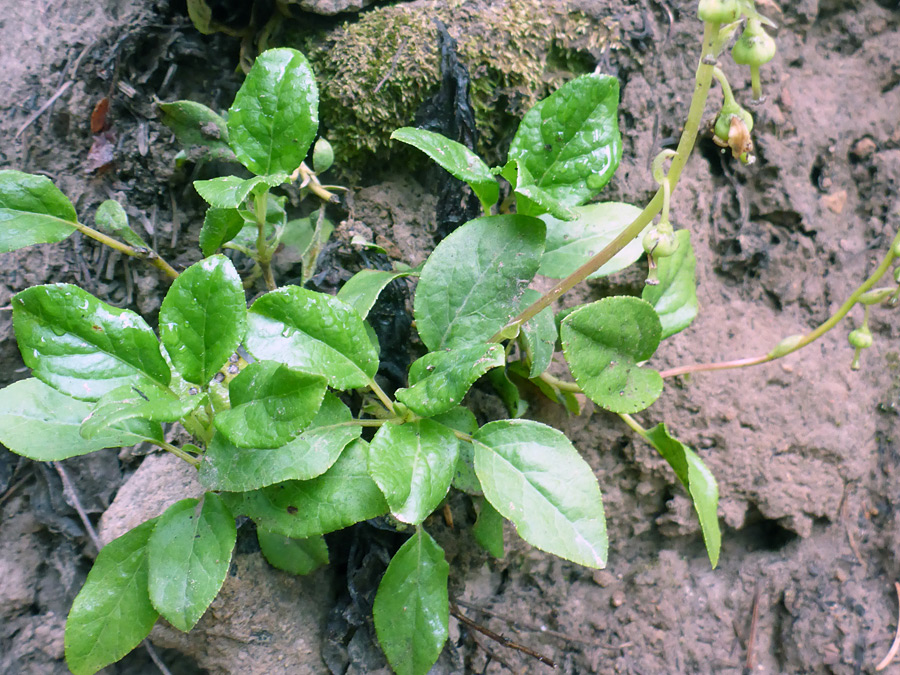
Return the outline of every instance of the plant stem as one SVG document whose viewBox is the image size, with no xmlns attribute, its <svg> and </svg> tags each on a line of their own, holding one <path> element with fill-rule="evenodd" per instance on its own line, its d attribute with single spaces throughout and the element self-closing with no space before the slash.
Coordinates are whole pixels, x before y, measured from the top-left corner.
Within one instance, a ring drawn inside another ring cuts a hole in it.
<svg viewBox="0 0 900 675">
<path fill-rule="evenodd" d="M 663 188 L 659 188 L 653 198 L 629 226 L 607 246 L 568 277 L 562 280 L 538 300 L 513 319 L 508 326 L 525 323 L 592 274 L 641 233 L 663 207 Z M 672 192 L 676 186 L 698 136 L 703 113 L 710 89 L 714 66 L 704 62 L 715 57 L 714 45 L 718 27 L 707 23 L 704 30 L 703 47 L 695 79 L 695 86 L 684 130 L 667 176 Z M 500 342 L 502 330 L 491 338 L 491 342 Z"/>
<path fill-rule="evenodd" d="M 373 427 L 380 427 L 393 420 L 389 419 L 354 419 L 347 422 L 337 424 L 334 426 L 350 426 Z"/>
<path fill-rule="evenodd" d="M 258 230 L 256 248 L 257 249 L 255 258 L 262 271 L 267 290 L 272 291 L 276 290 L 277 286 L 270 265 L 272 253 L 266 242 L 265 231 L 268 196 L 268 191 L 264 190 L 255 196 L 254 203 L 254 207 Z"/>
<path fill-rule="evenodd" d="M 619 416 L 632 430 L 643 438 L 646 438 L 648 433 L 646 429 L 641 426 L 630 414 L 620 413 Z"/>
<path fill-rule="evenodd" d="M 373 378 L 369 380 L 369 386 L 385 407 L 390 411 L 394 411 L 393 402 L 389 396 L 384 392 Z"/>
<path fill-rule="evenodd" d="M 323 188 L 316 174 L 303 162 L 295 173 L 301 180 L 301 187 L 306 187 L 314 194 L 327 203 L 338 203 L 339 199 L 336 195 Z"/>
<path fill-rule="evenodd" d="M 200 466 L 200 460 L 187 452 L 165 441 L 153 440 L 148 439 L 148 442 L 152 443 L 164 449 L 179 458 L 187 462 L 196 468 Z"/>
<path fill-rule="evenodd" d="M 582 389 L 575 383 L 566 381 L 556 377 L 547 372 L 544 372 L 538 377 L 543 381 L 561 391 L 576 393 L 583 393 Z"/>
<path fill-rule="evenodd" d="M 90 238 L 128 256 L 148 261 L 152 265 L 162 271 L 172 279 L 179 277 L 179 273 L 173 268 L 154 251 L 147 249 L 139 249 L 123 243 L 107 235 L 79 222 L 64 221 L 69 225 Z"/>
<path fill-rule="evenodd" d="M 723 106 L 736 105 L 736 100 L 731 87 L 724 72 L 717 65 L 713 69 L 713 75 L 721 87 L 723 95 Z"/>
</svg>

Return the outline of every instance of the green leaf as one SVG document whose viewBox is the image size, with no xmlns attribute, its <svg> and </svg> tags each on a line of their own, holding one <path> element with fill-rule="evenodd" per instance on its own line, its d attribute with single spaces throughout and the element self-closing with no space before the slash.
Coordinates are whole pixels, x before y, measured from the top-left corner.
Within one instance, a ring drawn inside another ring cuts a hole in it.
<svg viewBox="0 0 900 675">
<path fill-rule="evenodd" d="M 416 533 L 396 552 L 381 581 L 374 601 L 373 612 L 377 637 L 392 668 L 397 675 L 425 675 L 437 660 L 448 637 L 449 610 L 448 587 L 449 566 L 440 547 L 428 533 L 418 528 Z"/>
<path fill-rule="evenodd" d="M 0 252 L 8 252 L 39 243 L 54 243 L 64 240 L 76 230 L 72 223 L 77 222 L 77 214 L 70 201 L 47 177 L 29 174 L 13 170 L 0 170 Z"/>
<path fill-rule="evenodd" d="M 313 73 L 306 58 L 297 50 L 287 48 L 269 49 L 258 56 L 230 108 L 227 122 L 231 147 L 239 161 L 257 176 L 282 172 L 290 174 L 303 162 L 316 135 L 318 127 L 318 91 Z"/>
<path fill-rule="evenodd" d="M 427 418 L 415 422 L 396 424 L 389 423 L 381 426 L 370 443 L 368 461 L 369 473 L 383 493 L 394 517 L 403 522 L 419 524 L 438 506 L 447 494 L 454 476 L 459 449 L 459 444 L 452 430 Z"/>
<path fill-rule="evenodd" d="M 247 324 L 247 311 L 242 282 L 230 260 L 221 254 L 200 260 L 180 274 L 171 286 L 162 303 L 159 315 L 161 339 L 175 367 L 187 381 L 200 385 L 206 385 L 234 352 L 245 335 Z"/>
<path fill-rule="evenodd" d="M 641 212 L 639 208 L 629 204 L 616 202 L 604 202 L 576 208 L 577 220 L 566 222 L 547 216 L 542 217 L 547 225 L 547 241 L 539 272 L 543 275 L 558 279 L 565 278 L 612 242 L 623 231 L 628 227 Z M 640 234 L 588 278 L 602 277 L 624 269 L 638 260 L 644 254 Z"/>
<path fill-rule="evenodd" d="M 309 427 L 297 438 L 276 449 L 249 449 L 239 448 L 228 441 L 224 434 L 218 432 L 210 443 L 199 473 L 199 481 L 209 489 L 239 492 L 253 490 L 289 480 L 308 480 L 321 475 L 333 465 L 347 445 L 360 436 L 363 427 L 348 424 L 352 418 L 350 410 L 334 394 L 326 393 L 321 407 Z"/>
<path fill-rule="evenodd" d="M 557 218 L 567 221 L 574 220 L 578 216 L 572 208 L 560 202 L 554 194 L 535 185 L 533 178 L 525 167 L 512 160 L 509 165 L 508 171 L 515 171 L 516 212 L 525 215 L 538 216 L 548 213 Z"/>
<path fill-rule="evenodd" d="M 179 143 L 186 148 L 201 147 L 208 158 L 226 161 L 235 161 L 235 156 L 228 144 L 228 132 L 226 122 L 224 118 L 206 106 L 192 101 L 184 100 L 157 104 L 162 112 L 161 122 L 173 131 Z"/>
<path fill-rule="evenodd" d="M 539 219 L 518 215 L 500 215 L 476 219 L 460 227 L 441 242 L 425 263 L 415 294 L 414 313 L 419 335 L 430 351 L 483 343 L 506 324 L 518 309 L 521 295 L 536 273 L 543 250 L 545 227 Z"/>
<path fill-rule="evenodd" d="M 471 443 L 458 438 L 459 452 L 451 485 L 458 490 L 474 495 L 482 495 L 480 484 L 474 471 L 474 450 Z M 432 420 L 452 429 L 470 435 L 474 434 L 478 428 L 478 424 L 474 414 L 467 408 L 458 405 L 457 407 L 445 413 L 435 416 Z"/>
<path fill-rule="evenodd" d="M 676 475 L 690 495 L 699 519 L 704 540 L 710 561 L 713 568 L 717 567 L 721 546 L 721 535 L 717 516 L 718 496 L 717 484 L 713 475 L 695 452 L 690 448 L 671 436 L 664 424 L 659 424 L 642 436 L 656 448 L 673 469 Z"/>
<path fill-rule="evenodd" d="M 259 191 L 286 183 L 289 177 L 287 173 L 279 173 L 271 175 L 259 176 L 248 179 L 244 179 L 234 176 L 229 176 L 206 180 L 194 181 L 194 186 L 200 196 L 213 207 L 224 209 L 235 209 L 241 206 L 251 194 L 257 194 Z"/>
<path fill-rule="evenodd" d="M 499 559 L 504 557 L 505 553 L 503 525 L 503 518 L 485 498 L 479 500 L 479 510 L 476 522 L 473 528 L 473 534 L 477 542 L 489 553 L 494 557 Z"/>
<path fill-rule="evenodd" d="M 36 377 L 65 394 L 84 400 L 96 400 L 109 391 L 126 384 L 132 384 L 139 387 L 170 384 L 171 372 L 161 354 L 156 336 L 143 319 L 134 312 L 108 305 L 78 287 L 66 283 L 31 287 L 13 297 L 13 324 L 23 360 Z"/>
<path fill-rule="evenodd" d="M 138 248 L 150 249 L 149 245 L 129 226 L 127 214 L 122 206 L 114 200 L 105 200 L 98 208 L 95 214 L 95 227 L 101 232 L 120 239 L 129 245 Z"/>
<path fill-rule="evenodd" d="M 216 29 L 212 27 L 213 20 L 212 17 L 212 10 L 205 0 L 187 0 L 187 8 L 189 17 L 194 26 L 201 34 L 206 35 L 215 33 Z"/>
<path fill-rule="evenodd" d="M 162 430 L 160 425 L 142 421 L 134 421 L 105 431 L 88 440 L 81 436 L 80 429 L 83 420 L 91 413 L 92 404 L 64 395 L 33 377 L 12 384 L 0 391 L 0 442 L 13 452 L 37 461 L 56 461 L 110 447 L 130 446 L 146 440 L 162 440 Z"/>
<path fill-rule="evenodd" d="M 690 241 L 690 230 L 678 230 L 676 234 L 678 245 L 674 255 L 658 259 L 658 276 L 660 283 L 656 285 L 645 285 L 641 297 L 653 306 L 659 316 L 662 327 L 662 340 L 688 327 L 697 316 L 698 310 L 695 274 L 696 260 Z"/>
<path fill-rule="evenodd" d="M 473 384 L 484 374 L 493 368 L 503 366 L 505 362 L 504 346 L 497 344 L 481 344 L 453 349 L 432 352 L 414 362 L 410 368 L 409 375 L 410 388 L 399 389 L 394 396 L 421 417 L 430 417 L 450 410 L 458 405 Z"/>
<path fill-rule="evenodd" d="M 520 167 L 524 166 L 536 185 L 564 206 L 572 207 L 583 204 L 596 195 L 613 175 L 621 157 L 622 148 L 617 119 L 619 92 L 618 82 L 614 77 L 598 75 L 584 75 L 565 84 L 553 94 L 539 103 L 526 114 L 521 123 L 509 150 L 509 159 L 516 160 Z"/>
<path fill-rule="evenodd" d="M 364 269 L 357 273 L 347 281 L 338 293 L 337 297 L 357 310 L 362 318 L 366 317 L 384 288 L 395 279 L 412 275 L 411 271 L 395 271 Z"/>
<path fill-rule="evenodd" d="M 267 561 L 275 568 L 297 575 L 306 575 L 329 563 L 329 557 L 327 545 L 324 538 L 320 536 L 303 539 L 297 539 L 289 538 L 262 528 L 257 528 L 257 536 L 261 550 Z"/>
<path fill-rule="evenodd" d="M 83 587 L 74 600 L 67 619 L 64 639 L 67 664 L 74 675 L 90 675 L 120 659 L 141 643 L 149 634 L 159 615 L 150 602 L 147 587 L 148 574 L 147 547 L 157 519 L 153 519 L 138 526 L 108 544 L 100 551 Z"/>
<path fill-rule="evenodd" d="M 510 417 L 515 418 L 523 417 L 528 408 L 528 403 L 522 399 L 518 386 L 509 378 L 506 368 L 495 368 L 487 373 L 487 378 L 502 401 Z"/>
<path fill-rule="evenodd" d="M 476 194 L 486 212 L 497 202 L 499 195 L 499 186 L 490 169 L 479 156 L 465 146 L 439 134 L 422 129 L 404 127 L 393 132 L 391 138 L 408 144 L 420 150 L 456 178 L 467 183 Z"/>
<path fill-rule="evenodd" d="M 233 240 L 243 228 L 246 222 L 237 209 L 231 208 L 208 208 L 199 236 L 199 244 L 204 257 L 209 257 L 225 244 Z"/>
<path fill-rule="evenodd" d="M 556 348 L 558 333 L 552 310 L 548 307 L 540 312 L 521 327 L 520 337 L 527 356 L 531 363 L 529 377 L 536 378 L 546 371 L 550 364 Z M 522 310 L 542 297 L 542 294 L 532 289 L 527 289 L 523 297 Z"/>
<path fill-rule="evenodd" d="M 378 353 L 368 339 L 363 320 L 355 310 L 337 298 L 294 286 L 286 286 L 262 296 L 251 307 L 249 319 L 250 325 L 245 346 L 256 358 L 276 361 L 306 372 L 323 376 L 333 388 L 343 389 L 366 386 L 376 373 L 378 366 Z"/>
<path fill-rule="evenodd" d="M 308 481 L 291 480 L 250 492 L 224 493 L 223 497 L 235 514 L 248 516 L 260 526 L 288 537 L 302 539 L 342 529 L 358 522 L 383 515 L 388 512 L 388 507 L 378 487 L 369 475 L 366 462 L 367 450 L 365 441 L 357 440 L 349 445 L 330 469 L 320 476 Z"/>
<path fill-rule="evenodd" d="M 174 422 L 189 414 L 200 405 L 203 397 L 198 394 L 181 399 L 170 392 L 156 387 L 148 387 L 140 389 L 132 385 L 126 385 L 108 393 L 94 406 L 89 415 L 84 418 L 79 431 L 84 439 L 91 439 L 108 432 L 111 426 L 130 420 L 144 420 L 152 422 Z"/>
<path fill-rule="evenodd" d="M 571 561 L 593 568 L 603 568 L 606 563 L 608 543 L 601 494 L 592 470 L 565 436 L 556 429 L 528 420 L 506 420 L 487 424 L 474 435 L 475 455 L 475 469 L 487 499 L 499 513 L 514 524 L 520 536 L 534 546 Z"/>
<path fill-rule="evenodd" d="M 530 368 L 526 367 L 522 361 L 515 361 L 508 364 L 508 372 L 513 374 L 529 382 L 533 385 L 546 397 L 550 400 L 564 406 L 570 414 L 578 416 L 580 413 L 580 405 L 578 400 L 572 392 L 562 391 L 540 378 L 530 378 Z"/>
<path fill-rule="evenodd" d="M 659 344 L 661 333 L 659 318 L 649 303 L 634 297 L 619 296 L 606 298 L 583 307 L 568 315 L 561 324 L 561 335 L 564 354 L 577 383 L 588 397 L 603 408 L 618 413 L 634 413 L 649 407 L 660 395 L 663 385 L 662 379 L 657 371 L 636 365 L 652 357 Z"/>
<path fill-rule="evenodd" d="M 196 499 L 186 499 L 173 504 L 160 516 L 148 543 L 149 578 L 148 589 L 152 604 L 166 620 L 181 631 L 187 632 L 196 624 L 219 592 L 228 571 L 236 538 L 235 520 L 220 496 L 209 491 L 203 496 L 202 503 Z"/>
</svg>

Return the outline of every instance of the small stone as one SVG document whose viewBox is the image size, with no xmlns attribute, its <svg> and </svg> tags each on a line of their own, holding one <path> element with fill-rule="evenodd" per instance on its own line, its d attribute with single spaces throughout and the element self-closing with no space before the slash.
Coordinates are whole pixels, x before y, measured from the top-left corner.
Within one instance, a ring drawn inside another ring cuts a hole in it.
<svg viewBox="0 0 900 675">
<path fill-rule="evenodd" d="M 851 158 L 859 161 L 867 159 L 877 150 L 877 145 L 873 139 L 869 137 L 864 137 L 855 142 L 850 151 Z"/>
<path fill-rule="evenodd" d="M 615 578 L 613 574 L 606 570 L 595 570 L 592 575 L 593 581 L 601 587 L 606 588 L 615 582 Z"/>
<path fill-rule="evenodd" d="M 846 204 L 848 197 L 848 192 L 845 190 L 839 190 L 828 195 L 823 196 L 821 200 L 824 206 L 836 214 L 841 214 Z"/>
<path fill-rule="evenodd" d="M 613 593 L 610 599 L 610 603 L 612 607 L 617 608 L 621 606 L 625 603 L 626 599 L 625 593 L 619 589 Z"/>
</svg>

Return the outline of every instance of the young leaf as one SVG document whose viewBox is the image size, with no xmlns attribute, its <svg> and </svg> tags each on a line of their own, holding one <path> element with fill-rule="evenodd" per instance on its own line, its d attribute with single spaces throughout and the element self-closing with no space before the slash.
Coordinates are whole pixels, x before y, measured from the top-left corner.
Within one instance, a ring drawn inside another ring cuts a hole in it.
<svg viewBox="0 0 900 675">
<path fill-rule="evenodd" d="M 475 219 L 459 228 L 440 243 L 424 265 L 415 296 L 414 313 L 420 338 L 431 351 L 484 343 L 518 311 L 521 295 L 536 273 L 543 250 L 545 227 L 539 219 L 518 215 L 500 215 Z"/>
<path fill-rule="evenodd" d="M 23 359 L 36 377 L 65 394 L 84 400 L 97 400 L 106 393 L 124 384 L 132 384 L 138 387 L 170 384 L 171 370 L 161 354 L 156 336 L 143 319 L 132 311 L 117 308 L 104 303 L 76 286 L 65 284 L 34 286 L 13 297 L 13 325 Z"/>
<path fill-rule="evenodd" d="M 489 553 L 496 558 L 503 558 L 505 554 L 503 523 L 503 518 L 486 499 L 479 499 L 480 505 L 476 522 L 473 528 L 473 534 L 477 542 Z"/>
<path fill-rule="evenodd" d="M 552 278 L 561 279 L 566 277 L 613 241 L 642 211 L 631 204 L 615 202 L 603 202 L 575 208 L 578 218 L 567 223 L 548 216 L 542 217 L 547 225 L 547 242 L 539 273 Z M 637 261 L 644 252 L 640 235 L 629 243 L 612 258 L 588 278 L 603 277 L 623 269 Z"/>
<path fill-rule="evenodd" d="M 63 395 L 34 377 L 11 384 L 0 391 L 0 442 L 13 452 L 37 461 L 56 461 L 110 447 L 130 446 L 149 439 L 162 440 L 162 430 L 159 424 L 137 421 L 108 429 L 88 440 L 81 436 L 80 427 L 83 419 L 91 413 L 92 404 Z"/>
<path fill-rule="evenodd" d="M 297 539 L 289 538 L 262 528 L 257 528 L 258 541 L 262 552 L 268 562 L 275 568 L 297 575 L 306 575 L 329 563 L 329 557 L 327 545 L 324 538 L 320 536 L 303 539 Z"/>
<path fill-rule="evenodd" d="M 248 179 L 244 179 L 234 176 L 229 176 L 206 180 L 194 181 L 194 186 L 200 196 L 213 207 L 224 209 L 235 209 L 241 206 L 249 196 L 264 188 L 277 186 L 288 181 L 289 176 L 285 173 L 277 173 L 272 175 L 258 176 Z"/>
<path fill-rule="evenodd" d="M 506 368 L 495 368 L 487 373 L 487 378 L 502 401 L 510 417 L 515 418 L 523 417 L 528 407 L 528 403 L 522 399 L 520 390 L 517 385 L 512 382 L 508 375 Z"/>
<path fill-rule="evenodd" d="M 330 386 L 340 389 L 366 386 L 378 369 L 378 354 L 367 337 L 364 321 L 354 309 L 332 296 L 303 289 L 296 286 L 286 286 L 261 296 L 250 308 L 250 326 L 246 340 L 246 347 L 256 358 L 276 361 L 303 371 L 325 377 Z"/>
<path fill-rule="evenodd" d="M 605 409 L 619 413 L 634 413 L 649 407 L 659 396 L 664 384 L 657 371 L 636 365 L 652 357 L 659 344 L 662 329 L 658 317 L 650 304 L 633 296 L 609 297 L 582 307 L 565 318 L 560 326 L 564 354 L 577 383 L 588 397 Z"/>
<path fill-rule="evenodd" d="M 39 243 L 54 243 L 64 240 L 76 230 L 72 223 L 77 222 L 77 214 L 70 201 L 47 177 L 29 174 L 13 170 L 0 170 L 0 252 L 8 252 Z"/>
<path fill-rule="evenodd" d="M 176 422 L 197 408 L 203 398 L 198 394 L 180 399 L 169 391 L 154 387 L 138 388 L 132 385 L 127 385 L 108 393 L 97 403 L 81 424 L 80 432 L 83 438 L 90 439 L 109 432 L 110 428 L 128 420 L 144 420 L 152 422 Z"/>
<path fill-rule="evenodd" d="M 662 327 L 662 340 L 688 327 L 697 316 L 698 310 L 695 275 L 696 260 L 690 241 L 690 230 L 678 230 L 675 234 L 679 245 L 673 256 L 658 259 L 658 276 L 660 283 L 656 285 L 645 285 L 641 297 L 653 306 L 659 316 Z"/>
<path fill-rule="evenodd" d="M 520 536 L 532 545 L 561 557 L 592 568 L 603 568 L 606 563 L 608 543 L 601 494 L 592 470 L 562 433 L 548 426 L 528 420 L 506 420 L 487 424 L 474 435 L 475 469 L 487 499 L 498 512 L 514 524 Z"/>
<path fill-rule="evenodd" d="M 148 574 L 147 545 L 158 519 L 153 519 L 138 526 L 106 545 L 100 552 L 81 590 L 75 598 L 67 619 L 64 639 L 67 664 L 74 675 L 90 675 L 120 659 L 141 643 L 149 634 L 159 615 L 150 602 L 147 587 Z"/>
<path fill-rule="evenodd" d="M 556 348 L 558 332 L 551 308 L 546 308 L 521 327 L 520 337 L 526 353 L 531 363 L 529 377 L 534 378 L 539 377 L 549 366 Z M 522 305 L 523 309 L 539 299 L 542 294 L 532 289 L 527 289 L 523 297 Z"/>
<path fill-rule="evenodd" d="M 246 304 L 242 282 L 230 260 L 221 254 L 201 260 L 185 270 L 172 284 L 161 305 L 159 316 L 161 339 L 175 367 L 186 380 L 195 384 L 206 385 L 234 352 L 246 332 Z"/>
<path fill-rule="evenodd" d="M 365 319 L 383 289 L 395 279 L 412 275 L 412 271 L 396 271 L 365 269 L 357 273 L 347 281 L 337 294 L 338 298 L 356 309 L 360 316 Z"/>
<path fill-rule="evenodd" d="M 366 461 L 367 449 L 365 441 L 357 440 L 349 445 L 330 469 L 322 475 L 307 481 L 291 480 L 250 492 L 236 493 L 223 493 L 223 497 L 235 514 L 248 516 L 260 526 L 288 537 L 302 539 L 342 529 L 355 523 L 386 514 L 388 507 L 378 487 L 368 474 Z"/>
<path fill-rule="evenodd" d="M 373 612 L 377 637 L 392 668 L 397 675 L 425 675 L 437 660 L 448 637 L 449 610 L 448 587 L 449 566 L 440 547 L 427 532 L 420 528 L 394 555 L 381 581 L 374 601 Z"/>
<path fill-rule="evenodd" d="M 248 365 L 229 384 L 230 409 L 219 412 L 215 418 L 215 426 L 236 446 L 246 448 L 278 448 L 294 438 L 312 421 L 321 406 L 326 387 L 325 380 L 321 377 L 294 370 L 277 362 L 260 361 Z"/>
<path fill-rule="evenodd" d="M 318 91 L 313 73 L 306 58 L 297 50 L 285 48 L 267 50 L 258 56 L 230 108 L 227 122 L 230 144 L 238 160 L 255 175 L 267 175 L 281 172 L 290 174 L 303 162 L 318 130 Z"/>
<path fill-rule="evenodd" d="M 393 132 L 391 138 L 408 144 L 420 150 L 456 178 L 467 183 L 480 200 L 486 213 L 497 202 L 499 195 L 499 186 L 489 167 L 471 150 L 465 146 L 439 134 L 422 129 L 404 127 Z"/>
<path fill-rule="evenodd" d="M 539 103 L 524 116 L 510 148 L 509 158 L 525 168 L 537 187 L 542 189 L 562 205 L 571 207 L 583 204 L 596 195 L 613 175 L 622 154 L 622 148 L 617 119 L 619 92 L 618 82 L 614 77 L 597 75 L 584 75 L 565 84 L 553 94 Z"/>
<path fill-rule="evenodd" d="M 451 429 L 431 420 L 424 419 L 404 424 L 386 424 L 380 427 L 370 444 L 368 460 L 369 473 L 383 493 L 394 517 L 401 521 L 417 525 L 437 508 L 448 492 L 454 475 L 459 448 L 459 444 Z"/>
<path fill-rule="evenodd" d="M 195 625 L 217 595 L 226 577 L 236 539 L 236 530 L 234 518 L 219 495 L 207 491 L 201 502 L 195 499 L 186 499 L 173 504 L 160 516 L 148 543 L 149 574 L 147 586 L 152 604 L 166 620 L 180 630 L 187 632 Z"/>
<path fill-rule="evenodd" d="M 127 214 L 122 206 L 114 200 L 105 200 L 98 208 L 95 215 L 95 225 L 98 230 L 111 236 L 120 239 L 131 246 L 138 248 L 150 248 L 148 244 L 129 226 Z"/>
<path fill-rule="evenodd" d="M 516 212 L 525 215 L 538 216 L 548 213 L 555 217 L 565 221 L 576 219 L 577 215 L 573 209 L 559 201 L 555 195 L 534 184 L 534 180 L 526 167 L 513 160 L 509 162 L 509 170 L 515 169 Z"/>
<path fill-rule="evenodd" d="M 504 346 L 497 344 L 476 345 L 432 352 L 414 362 L 410 368 L 409 375 L 410 388 L 397 390 L 395 397 L 407 406 L 420 417 L 429 417 L 446 412 L 457 406 L 476 380 L 492 368 L 501 367 L 505 362 Z"/>
<path fill-rule="evenodd" d="M 643 437 L 656 448 L 673 469 L 676 475 L 691 497 L 698 516 L 709 559 L 713 568 L 717 566 L 721 545 L 721 535 L 717 516 L 718 490 L 715 478 L 699 457 L 693 450 L 670 435 L 665 424 L 658 424 Z"/>
<path fill-rule="evenodd" d="M 327 392 L 321 407 L 309 427 L 297 438 L 277 449 L 242 449 L 231 444 L 223 434 L 217 433 L 210 443 L 199 473 L 200 482 L 209 489 L 239 492 L 253 490 L 289 480 L 308 480 L 321 475 L 333 465 L 346 446 L 361 435 L 362 426 L 346 424 L 353 418 L 350 411 L 337 397 Z"/>
<path fill-rule="evenodd" d="M 204 257 L 209 257 L 225 244 L 233 240 L 247 223 L 236 208 L 208 208 L 199 236 L 199 244 Z"/>
<path fill-rule="evenodd" d="M 211 159 L 235 161 L 235 156 L 228 144 L 228 135 L 227 124 L 224 118 L 206 106 L 193 101 L 181 100 L 167 103 L 159 103 L 158 106 L 163 113 L 160 121 L 173 131 L 179 143 L 187 148 L 198 147 L 203 148 Z"/>
</svg>

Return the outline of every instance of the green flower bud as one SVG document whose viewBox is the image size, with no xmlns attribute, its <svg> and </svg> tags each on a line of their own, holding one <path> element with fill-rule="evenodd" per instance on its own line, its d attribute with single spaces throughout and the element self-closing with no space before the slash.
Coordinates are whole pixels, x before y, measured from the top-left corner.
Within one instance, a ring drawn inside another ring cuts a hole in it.
<svg viewBox="0 0 900 675">
<path fill-rule="evenodd" d="M 795 334 L 784 339 L 780 342 L 771 350 L 767 356 L 773 359 L 782 357 L 790 353 L 795 350 L 805 337 L 803 334 Z"/>
<path fill-rule="evenodd" d="M 700 0 L 698 7 L 698 17 L 705 22 L 721 24 L 734 22 L 740 17 L 740 8 L 738 0 Z"/>
<path fill-rule="evenodd" d="M 857 349 L 865 349 L 871 347 L 874 340 L 867 326 L 862 327 L 854 330 L 849 334 L 848 339 L 850 345 Z"/>
<path fill-rule="evenodd" d="M 324 137 L 320 137 L 315 144 L 313 152 L 313 169 L 317 174 L 325 172 L 333 165 L 334 157 L 334 152 L 332 146 Z"/>
<path fill-rule="evenodd" d="M 736 64 L 757 67 L 769 62 L 774 58 L 777 48 L 775 40 L 765 31 L 760 20 L 750 18 L 744 31 L 732 49 L 732 57 Z"/>
<path fill-rule="evenodd" d="M 671 227 L 668 223 L 661 223 L 647 231 L 643 238 L 642 243 L 645 252 L 656 260 L 673 255 L 678 247 L 678 242 Z"/>
<path fill-rule="evenodd" d="M 868 291 L 859 297 L 859 302 L 864 305 L 870 305 L 879 304 L 883 302 L 893 295 L 895 289 L 891 288 L 879 288 Z"/>
</svg>

